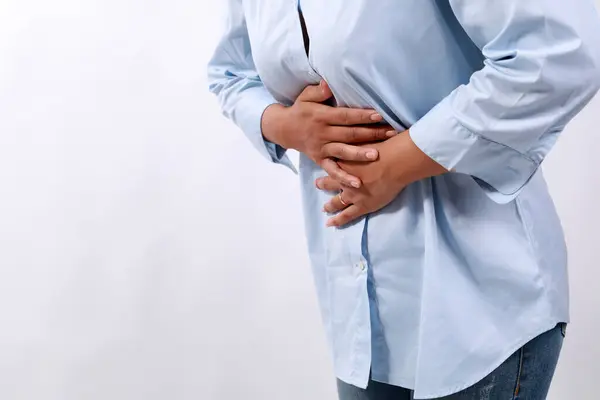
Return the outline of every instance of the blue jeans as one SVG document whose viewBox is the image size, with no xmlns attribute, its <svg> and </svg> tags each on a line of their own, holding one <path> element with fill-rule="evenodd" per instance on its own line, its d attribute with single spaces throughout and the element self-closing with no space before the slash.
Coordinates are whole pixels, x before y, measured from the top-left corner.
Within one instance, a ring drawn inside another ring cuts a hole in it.
<svg viewBox="0 0 600 400">
<path fill-rule="evenodd" d="M 539 336 L 528 343 L 508 358 L 503 364 L 477 384 L 458 393 L 441 398 L 439 400 L 545 400 L 555 371 L 565 334 L 566 324 L 561 323 L 551 330 Z M 338 381 L 339 400 L 413 400 L 413 394 L 411 390 L 376 382 L 371 380 L 366 390 Z"/>
</svg>

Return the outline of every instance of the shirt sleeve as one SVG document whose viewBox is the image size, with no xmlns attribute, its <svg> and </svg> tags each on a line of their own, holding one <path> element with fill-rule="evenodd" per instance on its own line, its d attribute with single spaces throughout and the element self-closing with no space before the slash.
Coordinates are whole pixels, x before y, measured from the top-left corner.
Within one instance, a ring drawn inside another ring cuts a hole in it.
<svg viewBox="0 0 600 400">
<path fill-rule="evenodd" d="M 224 116 L 233 121 L 245 134 L 257 150 L 270 161 L 284 165 L 296 172 L 295 168 L 285 153 L 285 149 L 264 139 L 261 128 L 261 122 L 262 116 L 267 107 L 277 102 L 265 87 L 259 76 L 254 63 L 242 4 L 242 0 L 229 0 L 225 32 L 218 44 L 208 66 L 208 72 L 209 90 L 217 96 Z"/>
<path fill-rule="evenodd" d="M 593 97 L 600 87 L 600 18 L 591 0 L 453 0 L 449 1 L 457 19 L 471 39 L 481 50 L 485 59 L 483 68 L 472 75 L 470 82 L 457 88 L 431 110 L 410 129 L 410 135 L 417 146 L 433 159 L 451 171 L 471 175 L 494 201 L 504 203 L 513 200 L 532 177 L 565 126 Z"/>
</svg>

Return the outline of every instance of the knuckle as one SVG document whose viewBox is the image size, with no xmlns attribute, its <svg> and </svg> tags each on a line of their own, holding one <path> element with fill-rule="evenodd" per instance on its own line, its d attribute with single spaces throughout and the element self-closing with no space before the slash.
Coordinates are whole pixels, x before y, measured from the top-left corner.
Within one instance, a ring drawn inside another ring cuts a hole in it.
<svg viewBox="0 0 600 400">
<path fill-rule="evenodd" d="M 339 168 L 330 168 L 330 170 L 326 172 L 328 172 L 329 176 L 336 180 L 340 180 L 341 178 L 341 170 L 340 172 Z"/>
<path fill-rule="evenodd" d="M 312 117 L 315 122 L 321 124 L 327 119 L 327 115 L 325 111 L 323 111 L 320 107 L 312 112 Z"/>
<path fill-rule="evenodd" d="M 338 146 L 334 144 L 328 144 L 326 148 L 327 153 L 325 157 L 331 158 L 332 157 L 338 157 L 339 151 L 339 146 Z M 335 165 L 333 160 L 331 160 L 327 163 L 333 168 Z"/>
<path fill-rule="evenodd" d="M 328 175 L 337 180 L 339 179 L 339 170 L 337 167 L 331 166 L 330 167 L 328 171 L 327 170 Z"/>
<path fill-rule="evenodd" d="M 345 142 L 345 138 L 343 135 L 341 130 L 339 129 L 333 128 L 329 128 L 327 133 L 325 137 L 323 138 L 324 142 L 329 143 L 334 143 L 338 144 L 343 143 Z"/>
<path fill-rule="evenodd" d="M 367 155 L 366 157 L 367 151 L 368 150 L 356 149 L 355 152 L 355 156 L 357 161 L 366 160 L 368 160 Z"/>
<path fill-rule="evenodd" d="M 337 157 L 342 159 L 346 159 L 349 155 L 348 149 L 347 146 L 345 146 L 341 145 L 343 146 L 338 146 L 338 152 Z"/>
<path fill-rule="evenodd" d="M 299 116 L 306 118 L 314 118 L 317 113 L 313 108 L 310 103 L 301 103 L 298 107 L 298 112 Z"/>
<path fill-rule="evenodd" d="M 297 118 L 300 120 L 310 124 L 315 118 L 315 114 L 310 112 L 306 107 L 300 107 L 297 114 Z"/>
<path fill-rule="evenodd" d="M 335 137 L 335 130 L 329 125 L 319 122 L 318 133 L 319 139 L 325 142 L 330 142 L 334 140 L 330 140 Z"/>
<path fill-rule="evenodd" d="M 327 158 L 323 157 L 320 162 L 319 165 L 328 175 L 331 175 L 331 171 L 330 165 L 328 162 Z"/>
<path fill-rule="evenodd" d="M 354 198 L 355 198 L 349 190 L 345 190 L 344 193 L 344 197 L 343 197 L 345 202 L 349 203 L 354 204 Z"/>
<path fill-rule="evenodd" d="M 361 215 L 366 214 L 369 210 L 367 206 L 363 203 L 362 202 L 358 202 L 358 206 L 355 213 L 357 217 Z"/>
<path fill-rule="evenodd" d="M 359 123 L 367 125 L 372 125 L 373 123 L 373 121 L 371 119 L 371 111 L 363 110 L 362 109 L 360 115 L 357 115 L 357 119 L 361 122 Z"/>
<path fill-rule="evenodd" d="M 349 139 L 352 141 L 354 141 L 358 140 L 359 136 L 359 131 L 358 127 L 354 126 L 350 129 L 349 135 Z"/>
<path fill-rule="evenodd" d="M 343 112 L 343 120 L 346 125 L 349 125 L 350 123 L 350 113 L 349 109 L 344 109 Z"/>
<path fill-rule="evenodd" d="M 357 119 L 361 122 L 359 123 L 368 124 L 369 124 L 370 120 L 370 116 L 369 112 L 365 110 L 361 110 L 360 114 L 357 115 Z"/>
</svg>

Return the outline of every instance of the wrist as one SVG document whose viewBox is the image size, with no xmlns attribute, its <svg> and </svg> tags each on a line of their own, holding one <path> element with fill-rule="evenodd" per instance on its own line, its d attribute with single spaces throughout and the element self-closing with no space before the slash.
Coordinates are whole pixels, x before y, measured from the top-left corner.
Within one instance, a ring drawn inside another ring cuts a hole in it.
<svg viewBox="0 0 600 400">
<path fill-rule="evenodd" d="M 420 180 L 448 173 L 447 169 L 440 165 L 421 150 L 412 140 L 410 136 L 410 132 L 408 130 L 393 138 L 388 140 L 392 145 L 394 153 L 392 160 L 392 168 L 395 180 L 401 185 L 405 186 Z"/>
<path fill-rule="evenodd" d="M 291 149 L 291 146 L 286 139 L 285 114 L 288 108 L 278 103 L 274 103 L 266 108 L 262 115 L 261 122 L 261 131 L 264 139 L 270 142 L 280 146 L 286 149 Z"/>
</svg>

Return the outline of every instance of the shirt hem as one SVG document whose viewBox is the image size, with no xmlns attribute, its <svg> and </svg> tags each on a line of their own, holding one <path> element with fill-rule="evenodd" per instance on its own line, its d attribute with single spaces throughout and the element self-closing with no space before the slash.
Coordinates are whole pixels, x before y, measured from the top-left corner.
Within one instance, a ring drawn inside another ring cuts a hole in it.
<svg viewBox="0 0 600 400">
<path fill-rule="evenodd" d="M 410 390 L 414 390 L 414 381 L 410 379 L 402 377 L 395 377 L 394 382 L 395 383 L 391 383 L 391 380 L 387 380 L 379 378 L 376 378 L 375 375 L 379 375 L 374 372 L 373 373 L 373 377 L 370 379 L 375 382 L 391 385 L 399 387 Z"/>
<path fill-rule="evenodd" d="M 445 387 L 435 391 L 427 391 L 418 388 L 418 385 L 413 385 L 416 387 L 408 387 L 404 384 L 406 380 L 399 377 L 391 378 L 388 382 L 372 379 L 375 381 L 412 390 L 414 390 L 414 400 L 420 400 L 433 399 L 452 395 L 469 388 L 475 385 L 499 367 L 513 354 L 532 340 L 544 333 L 552 329 L 559 323 L 568 322 L 568 318 L 555 318 L 546 323 L 541 324 L 536 328 L 531 330 L 531 333 L 526 335 L 507 348 L 499 359 L 489 365 L 491 366 L 485 370 L 475 378 L 453 386 Z"/>
</svg>

